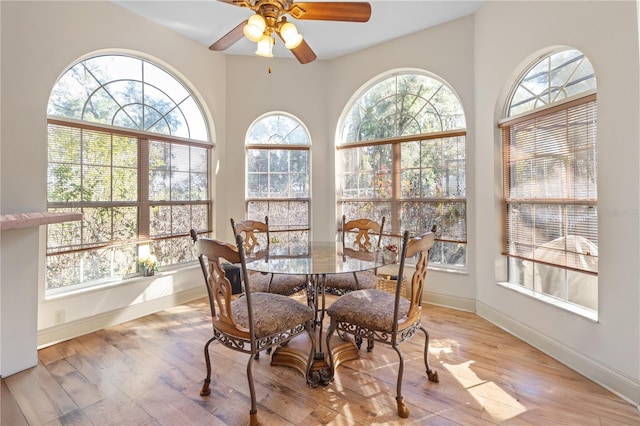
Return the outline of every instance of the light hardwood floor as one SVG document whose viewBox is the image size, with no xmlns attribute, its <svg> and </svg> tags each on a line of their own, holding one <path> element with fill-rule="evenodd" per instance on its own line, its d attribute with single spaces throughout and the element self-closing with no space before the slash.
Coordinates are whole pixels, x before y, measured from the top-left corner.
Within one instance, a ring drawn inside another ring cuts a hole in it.
<svg viewBox="0 0 640 426">
<path fill-rule="evenodd" d="M 640 413 L 635 407 L 474 314 L 427 305 L 423 323 L 431 333 L 430 363 L 439 372 L 440 384 L 427 381 L 422 360 L 422 333 L 402 346 L 406 361 L 403 392 L 411 414 L 409 420 L 396 417 L 395 386 L 398 360 L 394 351 L 378 344 L 372 353 L 361 350 L 360 359 L 344 363 L 337 370 L 335 381 L 326 387 L 310 388 L 300 373 L 287 367 L 271 367 L 266 353 L 254 365 L 260 419 L 264 425 L 370 425 L 393 424 L 448 425 L 640 425 Z M 211 396 L 201 397 L 199 392 L 205 371 L 202 346 L 211 335 L 209 308 L 205 298 L 40 350 L 38 366 L 3 379 L 1 426 L 27 425 L 248 425 L 249 396 L 245 373 L 247 356 L 227 349 L 216 343 L 212 345 L 213 373 Z"/>
</svg>

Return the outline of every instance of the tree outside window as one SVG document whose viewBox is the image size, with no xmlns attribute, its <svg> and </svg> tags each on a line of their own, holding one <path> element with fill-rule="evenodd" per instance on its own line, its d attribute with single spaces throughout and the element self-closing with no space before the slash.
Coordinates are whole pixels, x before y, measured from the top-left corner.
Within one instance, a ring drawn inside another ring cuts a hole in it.
<svg viewBox="0 0 640 426">
<path fill-rule="evenodd" d="M 385 216 L 385 243 L 397 243 L 401 234 L 407 229 L 414 235 L 431 230 L 433 224 L 437 226 L 437 240 L 431 252 L 430 264 L 458 268 L 466 268 L 466 123 L 461 103 L 452 89 L 440 80 L 425 73 L 411 72 L 398 72 L 373 83 L 350 105 L 343 122 L 342 135 L 337 148 L 338 170 L 338 205 L 340 214 L 348 218 L 369 217 L 379 221 Z"/>
</svg>

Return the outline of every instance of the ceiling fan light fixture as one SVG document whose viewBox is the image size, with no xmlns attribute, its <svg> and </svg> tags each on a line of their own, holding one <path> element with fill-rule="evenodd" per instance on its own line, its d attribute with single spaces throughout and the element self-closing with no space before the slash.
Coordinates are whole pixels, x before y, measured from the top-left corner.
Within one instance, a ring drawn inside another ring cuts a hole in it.
<svg viewBox="0 0 640 426">
<path fill-rule="evenodd" d="M 263 35 L 259 41 L 257 42 L 257 46 L 256 55 L 266 57 L 273 57 L 272 49 L 275 41 L 272 37 L 267 35 Z"/>
<path fill-rule="evenodd" d="M 289 22 L 285 22 L 280 29 L 280 33 L 282 37 L 285 42 L 285 47 L 290 50 L 296 48 L 302 43 L 303 37 L 298 31 L 294 24 Z"/>
<path fill-rule="evenodd" d="M 264 18 L 259 14 L 255 14 L 248 19 L 247 24 L 243 27 L 243 32 L 246 37 L 253 42 L 259 42 L 262 37 L 263 37 L 266 26 L 266 22 Z"/>
<path fill-rule="evenodd" d="M 355 22 L 368 22 L 371 16 L 371 3 L 364 1 L 322 1 L 272 0 L 217 0 L 220 2 L 230 5 L 249 9 L 254 12 L 253 16 L 237 24 L 233 29 L 209 46 L 209 50 L 220 52 L 225 50 L 245 37 L 258 45 L 255 53 L 262 56 L 272 57 L 276 34 L 280 37 L 284 45 L 301 64 L 307 64 L 317 59 L 317 55 L 307 43 L 307 38 L 300 35 L 294 25 L 287 25 L 286 14 L 296 19 L 324 21 Z"/>
</svg>

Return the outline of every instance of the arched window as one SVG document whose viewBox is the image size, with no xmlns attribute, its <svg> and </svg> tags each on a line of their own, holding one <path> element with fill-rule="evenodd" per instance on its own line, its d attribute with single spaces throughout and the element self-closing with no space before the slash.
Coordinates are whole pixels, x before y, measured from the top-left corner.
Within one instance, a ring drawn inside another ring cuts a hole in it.
<svg viewBox="0 0 640 426">
<path fill-rule="evenodd" d="M 283 113 L 270 113 L 259 118 L 251 126 L 247 134 L 245 143 L 246 155 L 246 214 L 248 219 L 263 220 L 266 214 L 269 218 L 270 232 L 273 238 L 282 242 L 289 241 L 307 241 L 310 227 L 310 152 L 311 144 L 308 132 L 302 123 L 293 116 Z"/>
<path fill-rule="evenodd" d="M 407 229 L 415 234 L 430 230 L 433 225 L 437 225 L 437 241 L 431 255 L 431 263 L 466 268 L 466 181 L 465 164 L 466 126 L 464 113 L 460 102 L 453 90 L 442 81 L 425 73 L 407 71 L 385 76 L 364 89 L 348 108 L 343 124 L 341 138 L 337 147 L 337 162 L 338 202 L 340 213 L 350 217 L 370 217 L 379 221 L 383 215 L 386 219 L 385 232 L 392 240 L 398 237 Z"/>
<path fill-rule="evenodd" d="M 139 274 L 142 270 L 138 261 L 153 255 L 162 267 L 192 260 L 191 242 L 188 235 L 190 228 L 206 231 L 210 229 L 209 161 L 211 145 L 205 118 L 198 103 L 185 84 L 161 68 L 143 59 L 121 55 L 102 55 L 83 60 L 70 67 L 55 84 L 48 103 L 48 157 L 47 198 L 49 211 L 69 211 L 83 213 L 81 222 L 49 225 L 47 231 L 47 291 L 58 291 L 80 284 L 87 285 L 98 284 Z"/>
<path fill-rule="evenodd" d="M 505 246 L 503 250 L 509 261 L 509 282 L 531 290 L 538 295 L 550 296 L 554 299 L 597 311 L 598 279 L 597 175 L 596 148 L 597 125 L 596 78 L 592 65 L 582 52 L 571 49 L 549 53 L 529 67 L 515 86 L 505 110 L 506 119 L 501 122 L 503 145 L 504 211 Z"/>
</svg>

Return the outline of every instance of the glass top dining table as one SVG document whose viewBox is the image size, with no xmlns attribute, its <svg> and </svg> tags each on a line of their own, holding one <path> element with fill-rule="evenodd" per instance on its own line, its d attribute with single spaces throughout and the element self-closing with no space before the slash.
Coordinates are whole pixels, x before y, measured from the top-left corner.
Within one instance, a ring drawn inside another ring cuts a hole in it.
<svg viewBox="0 0 640 426">
<path fill-rule="evenodd" d="M 248 270 L 265 273 L 307 275 L 314 276 L 357 272 L 367 270 L 375 269 L 385 265 L 385 260 L 381 252 L 374 251 L 370 252 L 358 251 L 347 247 L 343 247 L 341 242 L 312 241 L 307 244 L 282 244 L 278 243 L 269 245 L 268 249 L 260 251 L 254 255 L 248 255 L 246 265 Z"/>
<path fill-rule="evenodd" d="M 312 241 L 304 244 L 296 243 L 284 244 L 278 243 L 270 244 L 268 248 L 247 255 L 246 266 L 248 270 L 264 273 L 306 275 L 308 284 L 306 290 L 307 302 L 316 312 L 314 324 L 317 340 L 314 362 L 307 382 L 314 387 L 320 384 L 327 386 L 332 379 L 334 372 L 330 370 L 322 346 L 323 320 L 326 306 L 325 289 L 326 275 L 352 273 L 379 268 L 389 263 L 379 251 L 364 252 L 343 246 L 342 242 Z M 306 371 L 300 366 L 304 361 L 304 357 L 297 350 L 286 347 L 279 347 L 272 355 L 271 365 L 283 365 L 299 369 L 304 375 Z M 341 362 L 359 358 L 358 349 L 353 342 L 347 342 L 334 355 L 334 365 L 338 366 Z"/>
</svg>

